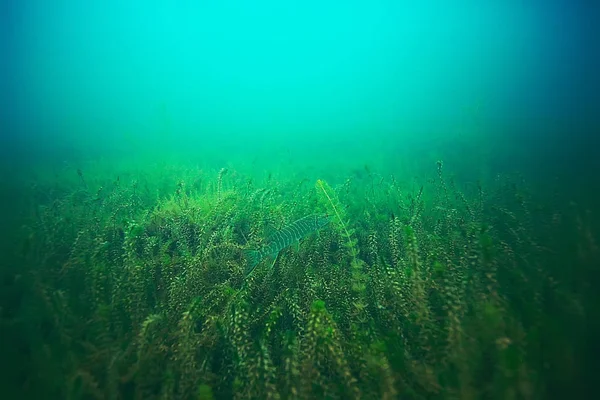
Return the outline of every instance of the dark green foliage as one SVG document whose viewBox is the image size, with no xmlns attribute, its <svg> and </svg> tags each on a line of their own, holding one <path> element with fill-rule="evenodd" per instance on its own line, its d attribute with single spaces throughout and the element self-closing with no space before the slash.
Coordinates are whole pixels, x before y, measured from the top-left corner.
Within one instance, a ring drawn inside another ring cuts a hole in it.
<svg viewBox="0 0 600 400">
<path fill-rule="evenodd" d="M 586 334 L 589 304 L 599 296 L 585 281 L 598 276 L 599 251 L 588 219 L 573 208 L 546 210 L 517 186 L 501 179 L 472 193 L 446 178 L 439 162 L 436 179 L 410 190 L 399 185 L 395 178 L 353 182 L 333 187 L 319 179 L 314 187 L 293 181 L 280 183 L 272 179 L 259 189 L 237 173 L 223 169 L 204 179 L 182 173 L 169 185 L 161 179 L 127 183 L 121 180 L 101 182 L 88 173 L 83 190 L 82 184 L 35 206 L 22 232 L 22 261 L 27 270 L 19 284 L 28 295 L 18 320 L 5 309 L 2 316 L 18 322 L 26 340 L 11 336 L 28 354 L 28 376 L 20 385 L 31 398 L 92 399 L 314 399 L 546 398 L 554 394 L 563 398 L 586 383 L 582 365 L 593 365 L 579 336 Z M 288 226 L 302 216 L 327 212 L 332 226 L 310 235 L 304 235 L 300 247 L 284 247 L 273 261 L 261 263 L 248 278 L 245 274 L 245 250 L 264 248 L 271 230 Z"/>
</svg>

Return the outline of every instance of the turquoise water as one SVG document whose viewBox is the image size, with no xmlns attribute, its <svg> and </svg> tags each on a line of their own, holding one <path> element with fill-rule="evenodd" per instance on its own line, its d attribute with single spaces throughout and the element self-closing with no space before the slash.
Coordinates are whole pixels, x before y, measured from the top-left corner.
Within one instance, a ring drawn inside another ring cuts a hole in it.
<svg viewBox="0 0 600 400">
<path fill-rule="evenodd" d="M 10 58 L 8 87 L 16 91 L 9 107 L 16 112 L 19 131 L 29 133 L 21 145 L 47 153 L 46 144 L 64 158 L 93 156 L 180 157 L 217 164 L 254 160 L 265 166 L 277 166 L 290 157 L 300 167 L 325 157 L 335 165 L 350 157 L 392 168 L 398 157 L 437 160 L 430 152 L 468 151 L 473 158 L 485 153 L 487 162 L 505 162 L 511 156 L 524 163 L 531 144 L 523 151 L 524 142 L 536 141 L 535 147 L 553 148 L 560 132 L 572 126 L 574 116 L 584 112 L 581 96 L 593 94 L 588 77 L 594 69 L 584 48 L 593 45 L 585 8 L 559 3 L 476 2 L 472 1 L 444 2 L 428 1 L 412 4 L 386 1 L 304 2 L 99 2 L 67 1 L 56 4 L 33 0 L 28 6 L 6 6 L 10 20 L 7 45 Z M 454 154 L 458 162 L 465 157 Z"/>
</svg>

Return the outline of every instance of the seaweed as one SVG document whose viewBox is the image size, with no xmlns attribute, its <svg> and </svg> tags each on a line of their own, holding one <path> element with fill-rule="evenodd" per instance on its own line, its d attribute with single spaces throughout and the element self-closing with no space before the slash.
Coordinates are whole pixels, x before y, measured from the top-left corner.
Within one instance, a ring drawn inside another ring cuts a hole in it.
<svg viewBox="0 0 600 400">
<path fill-rule="evenodd" d="M 195 169 L 141 175 L 130 181 L 86 169 L 85 179 L 49 197 L 32 193 L 32 212 L 21 233 L 21 257 L 26 273 L 19 284 L 28 288 L 26 325 L 23 329 L 30 355 L 28 386 L 31 398 L 44 392 L 58 398 L 168 399 L 257 398 L 263 399 L 342 398 L 546 398 L 550 393 L 567 394 L 584 384 L 585 374 L 575 366 L 591 362 L 585 348 L 564 325 L 581 334 L 589 322 L 589 301 L 598 297 L 584 281 L 598 275 L 599 255 L 595 233 L 587 222 L 592 218 L 569 207 L 541 208 L 509 179 L 479 183 L 474 194 L 445 178 L 441 162 L 437 163 L 437 179 L 420 181 L 413 190 L 401 186 L 402 176 L 373 179 L 340 179 L 336 186 L 319 179 L 312 188 L 302 184 L 306 179 L 272 175 L 267 179 L 245 176 L 232 168 L 206 172 L 199 178 Z M 284 227 L 304 216 L 323 212 L 328 213 L 333 227 L 306 236 L 296 250 L 285 248 L 272 266 L 245 276 L 247 248 L 261 248 L 268 240 L 268 229 Z"/>
</svg>

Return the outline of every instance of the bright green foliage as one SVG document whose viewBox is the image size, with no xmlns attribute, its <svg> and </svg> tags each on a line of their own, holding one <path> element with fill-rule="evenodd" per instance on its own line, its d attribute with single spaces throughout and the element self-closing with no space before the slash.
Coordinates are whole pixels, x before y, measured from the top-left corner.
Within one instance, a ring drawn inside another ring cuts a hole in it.
<svg viewBox="0 0 600 400">
<path fill-rule="evenodd" d="M 532 209 L 533 199 L 509 179 L 499 179 L 474 193 L 445 178 L 439 162 L 436 180 L 424 180 L 411 189 L 395 178 L 351 178 L 332 186 L 320 179 L 313 188 L 302 180 L 269 177 L 267 181 L 253 181 L 232 170 L 204 172 L 179 170 L 134 181 L 87 177 L 85 188 L 74 187 L 46 197 L 32 192 L 32 211 L 22 233 L 22 285 L 27 288 L 25 321 L 30 370 L 24 383 L 33 398 L 98 399 L 345 399 L 546 398 L 550 392 L 566 399 L 583 380 L 575 362 L 588 356 L 579 338 L 587 323 L 588 302 L 598 296 L 584 282 L 600 264 L 597 242 L 589 223 L 573 209 Z M 333 225 L 305 238 L 297 250 L 283 248 L 270 268 L 258 268 L 248 277 L 244 274 L 246 249 L 262 248 L 271 231 L 286 226 L 304 216 L 326 211 Z"/>
<path fill-rule="evenodd" d="M 349 223 L 344 208 L 339 201 L 335 193 L 325 181 L 319 179 L 316 183 L 317 193 L 318 197 L 323 199 L 321 202 L 330 212 L 334 217 L 334 225 L 336 225 L 344 240 L 344 244 L 347 248 L 350 256 L 355 264 L 359 251 L 356 238 L 354 236 L 355 231 L 348 227 Z"/>
</svg>

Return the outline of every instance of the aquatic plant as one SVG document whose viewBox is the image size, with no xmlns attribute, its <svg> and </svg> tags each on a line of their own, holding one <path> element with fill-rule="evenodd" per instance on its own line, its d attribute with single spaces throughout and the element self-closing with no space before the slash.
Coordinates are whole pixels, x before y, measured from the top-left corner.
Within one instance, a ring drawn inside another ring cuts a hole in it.
<svg viewBox="0 0 600 400">
<path fill-rule="evenodd" d="M 402 186 L 400 177 L 380 178 L 371 170 L 365 179 L 340 179 L 337 186 L 318 179 L 314 187 L 277 177 L 253 181 L 232 170 L 209 171 L 199 180 L 197 170 L 141 175 L 130 181 L 82 169 L 70 192 L 66 189 L 32 205 L 31 217 L 23 229 L 24 285 L 28 286 L 27 324 L 31 374 L 25 383 L 32 398 L 44 394 L 59 398 L 168 399 L 256 398 L 267 399 L 350 398 L 376 399 L 498 397 L 544 398 L 550 390 L 563 395 L 584 382 L 585 372 L 575 369 L 575 360 L 586 361 L 585 349 L 573 339 L 588 323 L 588 304 L 598 296 L 581 281 L 596 275 L 600 255 L 590 217 L 573 208 L 545 209 L 536 206 L 520 182 L 504 178 L 473 191 L 446 177 L 439 162 L 436 179 L 410 187 Z M 245 250 L 269 245 L 269 230 L 296 226 L 290 221 L 326 211 L 333 227 L 303 237 L 302 246 L 277 248 L 285 255 L 274 260 L 272 268 L 258 268 L 247 277 Z"/>
</svg>

